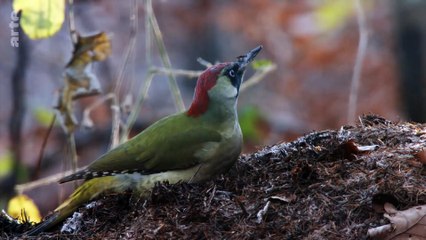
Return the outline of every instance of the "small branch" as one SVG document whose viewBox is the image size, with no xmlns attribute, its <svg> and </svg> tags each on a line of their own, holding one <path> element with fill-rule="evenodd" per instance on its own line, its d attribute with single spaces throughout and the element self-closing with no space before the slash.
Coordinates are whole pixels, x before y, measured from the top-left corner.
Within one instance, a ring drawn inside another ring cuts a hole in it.
<svg viewBox="0 0 426 240">
<path fill-rule="evenodd" d="M 151 0 L 145 0 L 145 57 L 146 63 L 149 69 L 152 65 L 151 57 L 152 39 L 152 28 L 149 20 L 151 15 L 153 15 L 153 9 L 149 7 L 148 6 L 153 3 L 151 3 Z"/>
<path fill-rule="evenodd" d="M 76 30 L 75 23 L 74 6 L 74 0 L 68 0 L 69 6 L 69 12 L 68 10 L 69 17 L 69 23 L 70 35 L 73 45 L 77 44 L 78 38 L 78 36 Z"/>
<path fill-rule="evenodd" d="M 43 186 L 57 182 L 62 178 L 67 175 L 71 174 L 75 171 L 71 170 L 69 170 L 64 172 L 63 172 L 52 175 L 45 178 L 39 179 L 35 181 L 29 182 L 23 184 L 19 184 L 15 186 L 15 191 L 18 193 L 22 193 L 29 190 Z M 76 170 L 81 170 L 82 168 L 78 169 Z"/>
<path fill-rule="evenodd" d="M 362 7 L 361 0 L 356 0 L 355 2 L 357 15 L 357 19 L 359 28 L 359 35 L 360 33 L 358 48 L 354 68 L 351 83 L 349 98 L 349 103 L 347 116 L 347 120 L 349 124 L 353 124 L 355 120 L 355 116 L 357 107 L 358 91 L 359 91 L 360 79 L 362 71 L 362 65 L 365 55 L 367 47 L 368 39 L 368 33 L 365 16 L 364 12 Z"/>
<path fill-rule="evenodd" d="M 204 58 L 199 57 L 198 59 L 197 57 L 197 62 L 199 62 L 199 63 L 207 68 L 211 67 L 212 65 L 212 63 L 208 62 L 209 61 L 202 59 Z"/>
<path fill-rule="evenodd" d="M 124 142 L 127 141 L 127 138 L 131 128 L 132 128 L 137 118 L 139 112 L 147 95 L 150 86 L 154 76 L 154 74 L 150 73 L 148 73 L 145 80 L 143 85 L 141 86 L 140 93 L 137 98 L 135 106 L 132 109 L 130 113 L 126 123 L 123 128 L 123 133 L 121 136 L 120 142 Z"/>
<path fill-rule="evenodd" d="M 155 16 L 152 9 L 152 0 L 148 0 L 146 5 L 147 9 L 147 14 L 149 14 L 149 18 L 156 42 L 164 67 L 170 69 L 171 67 L 171 62 L 169 57 L 164 43 L 162 34 Z M 177 82 L 173 74 L 168 74 L 169 82 L 169 86 L 174 97 L 175 103 L 178 111 L 180 112 L 185 110 L 185 108 Z"/>
<path fill-rule="evenodd" d="M 262 69 L 258 72 L 257 72 L 251 77 L 242 83 L 240 91 L 244 91 L 248 88 L 258 83 L 262 80 L 266 78 L 264 77 L 269 73 L 275 70 L 278 67 L 274 64 L 271 65 Z"/>
<path fill-rule="evenodd" d="M 117 82 L 116 86 L 114 90 L 116 96 L 119 96 L 119 92 L 124 78 L 125 72 L 131 56 L 134 52 L 137 40 L 138 13 L 137 0 L 134 0 L 132 10 L 130 16 L 131 27 L 130 28 L 130 39 L 125 52 L 124 58 L 121 65 L 119 69 L 120 69 L 117 80 Z"/>
<path fill-rule="evenodd" d="M 68 144 L 70 148 L 71 158 L 72 169 L 72 173 L 76 172 L 77 166 L 78 157 L 77 154 L 75 141 L 74 132 L 71 132 L 67 133 L 67 138 Z"/>
<path fill-rule="evenodd" d="M 41 167 L 41 163 L 47 143 L 49 137 L 53 128 L 54 124 L 56 120 L 56 114 L 53 114 L 52 120 L 51 121 L 47 132 L 44 138 L 42 143 L 37 161 L 37 164 L 35 173 L 32 179 L 37 179 L 39 175 Z"/>
<path fill-rule="evenodd" d="M 150 72 L 153 74 L 171 74 L 177 76 L 182 76 L 190 78 L 197 78 L 204 72 L 202 71 L 197 71 L 178 69 L 157 68 L 153 67 L 155 68 L 151 68 Z M 266 75 L 271 72 L 275 70 L 276 70 L 277 66 L 275 64 L 272 64 L 272 65 L 264 68 L 258 71 L 251 77 L 245 81 L 243 83 L 241 87 L 241 91 L 243 91 L 252 86 L 258 83 L 265 78 Z"/>
<path fill-rule="evenodd" d="M 150 69 L 151 73 L 156 74 L 167 74 L 167 75 L 171 74 L 175 76 L 182 76 L 190 78 L 197 78 L 201 75 L 203 71 L 198 71 L 186 70 L 178 69 L 160 68 L 154 68 L 156 67 Z"/>
<path fill-rule="evenodd" d="M 120 137 L 120 143 L 127 141 L 129 133 L 139 113 L 144 101 L 151 83 L 153 76 L 149 71 L 145 78 L 144 84 L 141 85 L 140 89 L 140 93 L 137 98 L 136 103 L 131 110 L 126 122 L 123 125 L 123 130 Z M 152 37 L 152 27 L 150 23 L 150 18 L 153 14 L 152 4 L 151 0 L 145 0 L 144 4 L 145 6 L 145 56 L 148 69 L 152 67 L 151 55 Z"/>
<path fill-rule="evenodd" d="M 109 149 L 113 149 L 114 148 L 120 144 L 120 135 L 119 137 L 120 129 L 120 110 L 117 99 L 114 94 L 112 100 L 113 102 L 110 108 L 111 108 L 112 114 L 112 130 L 111 134 L 110 147 Z"/>
<path fill-rule="evenodd" d="M 114 102 L 110 109 L 113 111 L 113 121 L 111 141 L 111 148 L 112 148 L 125 141 L 127 141 L 128 131 L 129 133 L 129 128 L 128 124 L 124 125 L 123 128 L 122 134 L 120 137 L 120 123 L 121 125 L 120 116 L 120 109 L 118 101 L 118 97 L 120 93 L 121 86 L 124 78 L 124 74 L 131 56 L 133 55 L 133 61 L 135 56 L 134 54 L 136 46 L 137 35 L 139 15 L 138 14 L 138 0 L 133 0 L 133 4 L 130 15 L 130 40 L 129 44 L 126 49 L 124 57 L 124 61 L 122 63 L 118 77 L 117 84 L 114 90 L 116 98 L 113 100 Z M 135 109 L 136 106 L 131 110 L 139 112 L 139 109 Z M 127 118 L 127 123 L 129 120 Z"/>
<path fill-rule="evenodd" d="M 207 202 L 206 204 L 205 202 L 205 208 L 206 206 L 207 210 L 210 210 L 211 206 L 211 203 L 216 193 L 216 185 L 214 185 L 209 198 Z"/>
</svg>

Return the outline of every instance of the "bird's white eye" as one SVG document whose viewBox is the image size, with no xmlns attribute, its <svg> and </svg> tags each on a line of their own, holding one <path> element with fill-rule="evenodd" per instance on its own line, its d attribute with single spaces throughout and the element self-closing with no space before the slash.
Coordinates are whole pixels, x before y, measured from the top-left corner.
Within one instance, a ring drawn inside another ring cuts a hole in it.
<svg viewBox="0 0 426 240">
<path fill-rule="evenodd" d="M 230 70 L 229 73 L 230 78 L 231 77 L 235 77 L 235 71 L 234 70 Z"/>
</svg>

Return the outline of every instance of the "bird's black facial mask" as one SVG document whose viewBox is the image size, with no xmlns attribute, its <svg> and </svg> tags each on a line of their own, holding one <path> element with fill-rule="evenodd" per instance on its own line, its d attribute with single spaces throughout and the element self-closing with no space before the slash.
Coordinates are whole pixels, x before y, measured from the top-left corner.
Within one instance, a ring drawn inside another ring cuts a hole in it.
<svg viewBox="0 0 426 240">
<path fill-rule="evenodd" d="M 245 69 L 246 68 L 240 68 L 240 65 L 237 63 L 233 63 L 230 67 L 226 68 L 225 71 L 226 76 L 230 79 L 231 83 L 237 90 L 237 97 L 239 92 L 239 91 L 242 81 Z"/>
<path fill-rule="evenodd" d="M 240 86 L 242 82 L 242 81 L 246 66 L 251 62 L 253 61 L 253 60 L 261 50 L 263 48 L 261 45 L 253 49 L 244 55 L 237 57 L 237 61 L 233 63 L 232 64 L 231 66 L 226 69 L 225 70 L 227 75 L 230 79 L 232 84 L 237 90 L 237 95 L 238 97 Z"/>
</svg>

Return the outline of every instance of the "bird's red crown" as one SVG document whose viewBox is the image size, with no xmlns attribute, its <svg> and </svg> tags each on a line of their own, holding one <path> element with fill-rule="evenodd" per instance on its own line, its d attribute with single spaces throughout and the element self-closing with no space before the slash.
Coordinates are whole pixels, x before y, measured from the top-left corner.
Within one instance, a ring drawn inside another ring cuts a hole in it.
<svg viewBox="0 0 426 240">
<path fill-rule="evenodd" d="M 215 85 L 219 75 L 223 68 L 227 66 L 230 63 L 220 63 L 208 68 L 202 73 L 198 79 L 192 104 L 191 105 L 187 112 L 188 116 L 196 117 L 204 113 L 208 108 L 209 100 L 208 91 Z"/>
</svg>

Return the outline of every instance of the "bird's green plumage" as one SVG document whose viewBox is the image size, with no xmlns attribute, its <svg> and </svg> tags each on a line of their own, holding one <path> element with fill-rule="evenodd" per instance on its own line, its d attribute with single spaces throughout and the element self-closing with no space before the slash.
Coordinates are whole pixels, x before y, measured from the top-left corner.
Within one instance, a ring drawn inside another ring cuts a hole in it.
<svg viewBox="0 0 426 240">
<path fill-rule="evenodd" d="M 131 170 L 136 169 L 142 172 L 153 173 L 170 170 L 185 169 L 199 164 L 202 160 L 194 156 L 196 151 L 208 143 L 220 142 L 222 138 L 219 132 L 215 130 L 215 126 L 205 124 L 197 118 L 189 117 L 183 113 L 181 113 L 164 118 L 152 125 L 141 133 L 130 140 L 126 144 L 122 144 L 101 157 L 89 166 L 88 170 L 95 171 L 124 170 Z"/>
<path fill-rule="evenodd" d="M 201 115 L 194 117 L 185 112 L 172 115 L 158 121 L 125 143 L 118 146 L 97 159 L 85 169 L 62 179 L 61 182 L 69 181 L 84 178 L 91 178 L 90 173 L 96 173 L 95 177 L 113 172 L 118 173 L 123 171 L 130 172 L 138 172 L 146 174 L 190 168 L 205 162 L 217 162 L 218 166 L 226 165 L 228 161 L 235 162 L 241 150 L 242 139 L 236 111 L 236 104 L 238 91 L 223 72 L 218 78 L 215 86 L 208 91 L 209 97 L 208 110 Z M 207 157 L 202 151 L 210 151 L 211 156 Z M 217 171 L 213 171 L 208 176 L 215 175 Z M 222 159 L 221 155 L 230 156 Z"/>
</svg>

